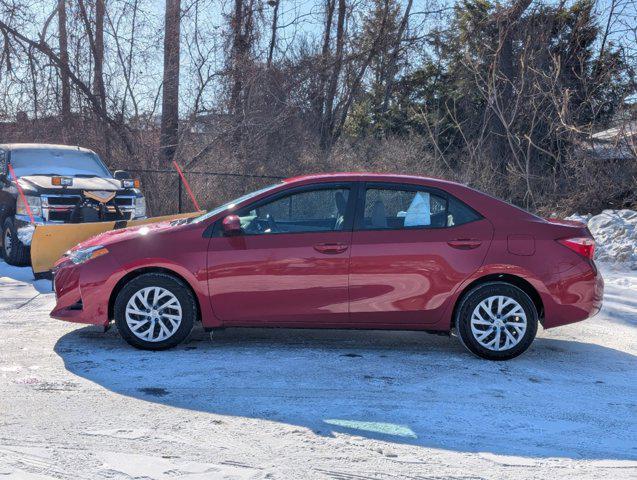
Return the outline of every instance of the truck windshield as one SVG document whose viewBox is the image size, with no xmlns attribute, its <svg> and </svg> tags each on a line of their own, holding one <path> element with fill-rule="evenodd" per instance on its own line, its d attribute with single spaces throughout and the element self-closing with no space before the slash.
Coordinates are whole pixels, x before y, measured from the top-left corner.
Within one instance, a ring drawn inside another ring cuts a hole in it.
<svg viewBox="0 0 637 480">
<path fill-rule="evenodd" d="M 33 175 L 88 176 L 95 176 L 107 178 L 112 178 L 111 174 L 95 153 L 77 150 L 38 148 L 33 149 L 21 149 L 12 151 L 10 155 L 10 162 L 15 172 L 18 177 Z"/>
</svg>

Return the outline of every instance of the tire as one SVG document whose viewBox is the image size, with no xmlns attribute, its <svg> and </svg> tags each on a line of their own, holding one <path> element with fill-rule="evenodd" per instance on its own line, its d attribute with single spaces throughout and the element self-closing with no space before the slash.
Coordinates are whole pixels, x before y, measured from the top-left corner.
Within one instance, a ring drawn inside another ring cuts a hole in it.
<svg viewBox="0 0 637 480">
<path fill-rule="evenodd" d="M 472 353 L 479 357 L 490 360 L 507 360 L 518 356 L 527 350 L 536 336 L 538 324 L 538 315 L 536 307 L 528 295 L 518 287 L 504 282 L 489 282 L 476 287 L 463 296 L 458 307 L 455 322 L 457 333 L 463 345 Z"/>
<path fill-rule="evenodd" d="M 121 335 L 127 343 L 137 348 L 147 350 L 163 350 L 174 347 L 186 339 L 191 331 L 198 313 L 196 301 L 192 292 L 181 280 L 168 274 L 158 273 L 147 273 L 134 278 L 121 289 L 116 298 L 114 306 L 115 322 Z"/>
<path fill-rule="evenodd" d="M 2 233 L 2 256 L 8 264 L 16 266 L 26 266 L 30 264 L 30 247 L 26 246 L 19 240 L 16 228 L 13 219 L 11 217 L 4 219 Z"/>
</svg>

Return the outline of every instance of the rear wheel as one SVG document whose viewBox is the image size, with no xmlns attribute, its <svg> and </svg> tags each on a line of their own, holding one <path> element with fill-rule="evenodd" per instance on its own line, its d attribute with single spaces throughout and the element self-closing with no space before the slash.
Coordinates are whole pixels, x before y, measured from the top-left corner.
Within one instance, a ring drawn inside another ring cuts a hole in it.
<svg viewBox="0 0 637 480">
<path fill-rule="evenodd" d="M 148 273 L 136 277 L 124 286 L 117 296 L 114 308 L 115 320 L 121 336 L 131 345 L 137 348 L 149 350 L 162 350 L 170 348 L 182 342 L 189 334 L 193 327 L 197 314 L 196 302 L 190 289 L 180 280 L 170 275 L 161 273 Z"/>
<path fill-rule="evenodd" d="M 12 218 L 6 218 L 3 223 L 2 238 L 2 256 L 8 264 L 16 266 L 25 266 L 29 264 L 30 256 L 30 252 L 29 247 L 25 245 L 19 240 L 16 227 Z"/>
<path fill-rule="evenodd" d="M 491 282 L 476 287 L 464 296 L 457 311 L 456 322 L 457 333 L 466 348 L 479 357 L 491 360 L 507 360 L 515 357 L 526 351 L 535 338 L 538 322 L 538 315 L 535 306 L 527 294 L 519 288 L 505 282 Z"/>
</svg>

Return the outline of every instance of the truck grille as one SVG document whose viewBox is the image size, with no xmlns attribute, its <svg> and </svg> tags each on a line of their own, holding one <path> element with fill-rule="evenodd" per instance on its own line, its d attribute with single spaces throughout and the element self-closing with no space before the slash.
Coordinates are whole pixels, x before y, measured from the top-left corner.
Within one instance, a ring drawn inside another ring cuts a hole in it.
<svg viewBox="0 0 637 480">
<path fill-rule="evenodd" d="M 85 200 L 79 195 L 43 195 L 43 214 L 46 221 L 61 223 L 66 223 L 71 221 L 72 214 L 78 204 L 83 203 L 89 207 L 99 211 L 99 203 L 92 200 Z M 113 201 L 117 206 L 121 213 L 120 217 L 110 201 L 99 218 L 90 220 L 91 221 L 104 221 L 127 220 L 132 219 L 134 212 L 134 197 L 130 196 L 117 196 Z"/>
</svg>

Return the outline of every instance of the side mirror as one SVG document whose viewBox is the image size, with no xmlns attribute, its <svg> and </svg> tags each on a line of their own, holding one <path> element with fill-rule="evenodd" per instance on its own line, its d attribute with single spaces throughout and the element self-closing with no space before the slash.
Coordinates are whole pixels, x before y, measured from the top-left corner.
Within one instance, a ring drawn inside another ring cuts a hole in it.
<svg viewBox="0 0 637 480">
<path fill-rule="evenodd" d="M 120 180 L 125 180 L 132 179 L 132 177 L 130 173 L 124 170 L 116 170 L 113 175 L 115 179 Z"/>
<path fill-rule="evenodd" d="M 224 235 L 229 236 L 233 236 L 241 234 L 242 230 L 240 220 L 237 215 L 228 215 L 223 219 L 222 223 L 223 231 Z"/>
</svg>

